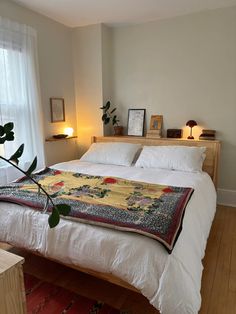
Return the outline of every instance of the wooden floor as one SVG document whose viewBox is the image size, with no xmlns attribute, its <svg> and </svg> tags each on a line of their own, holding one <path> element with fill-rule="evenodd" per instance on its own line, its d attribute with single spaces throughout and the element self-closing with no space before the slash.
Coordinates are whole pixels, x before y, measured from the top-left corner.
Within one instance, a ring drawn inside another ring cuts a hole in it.
<svg viewBox="0 0 236 314">
<path fill-rule="evenodd" d="M 212 226 L 210 235 L 207 246 L 206 254 L 203 262 L 204 268 L 201 293 L 202 297 L 202 305 L 200 314 L 236 314 L 236 208 L 223 206 L 219 206 Z"/>
<path fill-rule="evenodd" d="M 204 269 L 202 281 L 202 306 L 200 314 L 236 314 L 236 208 L 222 206 L 218 206 L 217 212 L 212 227 L 204 260 Z M 24 266 L 26 271 L 40 278 L 50 281 L 74 291 L 80 294 L 97 300 L 101 300 L 114 307 L 123 310 L 123 313 L 136 314 L 154 314 L 158 313 L 148 302 L 144 297 L 138 294 L 95 278 L 41 258 L 12 247 L 11 251 L 20 255 L 25 256 L 26 261 Z M 9 248 L 8 246 L 1 245 L 1 247 Z"/>
</svg>

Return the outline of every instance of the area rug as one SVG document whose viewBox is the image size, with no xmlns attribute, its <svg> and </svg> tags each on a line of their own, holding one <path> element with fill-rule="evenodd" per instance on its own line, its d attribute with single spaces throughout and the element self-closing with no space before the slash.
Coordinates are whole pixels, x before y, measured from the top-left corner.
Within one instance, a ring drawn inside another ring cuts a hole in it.
<svg viewBox="0 0 236 314">
<path fill-rule="evenodd" d="M 39 279 L 31 275 L 25 273 L 24 276 L 26 294 L 27 310 L 27 314 L 116 314 L 123 313 L 99 301 L 92 300 L 74 293 L 70 291 L 58 286 Z"/>
</svg>

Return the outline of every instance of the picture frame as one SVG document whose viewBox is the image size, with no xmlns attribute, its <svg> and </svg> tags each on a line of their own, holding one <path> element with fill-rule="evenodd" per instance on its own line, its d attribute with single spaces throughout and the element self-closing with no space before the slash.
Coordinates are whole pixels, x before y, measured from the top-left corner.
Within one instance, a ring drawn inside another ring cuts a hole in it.
<svg viewBox="0 0 236 314">
<path fill-rule="evenodd" d="M 150 123 L 150 127 L 148 131 L 147 132 L 146 137 L 151 138 L 161 138 L 162 134 L 162 133 L 163 115 L 151 115 Z"/>
<path fill-rule="evenodd" d="M 128 136 L 143 136 L 144 134 L 144 126 L 146 110 L 144 109 L 129 109 L 128 112 L 128 123 L 127 132 Z"/>
<path fill-rule="evenodd" d="M 52 123 L 59 122 L 64 122 L 65 120 L 65 111 L 64 98 L 52 97 L 51 96 L 50 101 L 51 117 L 51 121 Z"/>
<path fill-rule="evenodd" d="M 150 121 L 150 130 L 154 131 L 161 130 L 162 128 L 163 120 L 163 116 L 161 115 L 152 115 Z"/>
</svg>

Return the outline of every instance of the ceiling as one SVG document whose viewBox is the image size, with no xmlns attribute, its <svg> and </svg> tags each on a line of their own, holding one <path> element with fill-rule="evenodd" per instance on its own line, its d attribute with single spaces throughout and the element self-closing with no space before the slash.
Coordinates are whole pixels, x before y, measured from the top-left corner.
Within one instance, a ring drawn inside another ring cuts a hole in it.
<svg viewBox="0 0 236 314">
<path fill-rule="evenodd" d="M 167 18 L 207 10 L 236 5 L 236 0 L 13 0 L 16 2 L 28 8 L 33 10 L 61 23 L 71 27 L 82 26 L 91 24 L 104 23 L 110 25 L 135 24 L 154 20 Z"/>
</svg>

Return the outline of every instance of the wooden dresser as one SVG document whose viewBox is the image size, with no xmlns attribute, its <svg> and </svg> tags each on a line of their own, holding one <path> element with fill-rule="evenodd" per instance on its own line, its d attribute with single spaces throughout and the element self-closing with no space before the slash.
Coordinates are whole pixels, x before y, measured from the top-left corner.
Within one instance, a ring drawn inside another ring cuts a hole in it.
<svg viewBox="0 0 236 314">
<path fill-rule="evenodd" d="M 25 259 L 12 253 L 0 249 L 0 314 L 26 314 L 26 305 L 24 285 L 22 265 Z"/>
</svg>

